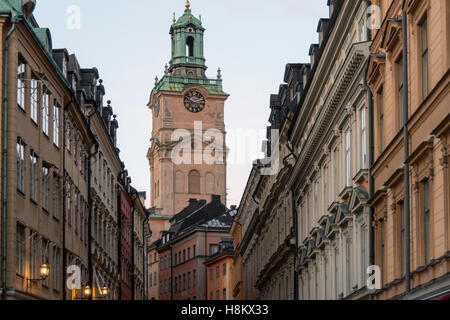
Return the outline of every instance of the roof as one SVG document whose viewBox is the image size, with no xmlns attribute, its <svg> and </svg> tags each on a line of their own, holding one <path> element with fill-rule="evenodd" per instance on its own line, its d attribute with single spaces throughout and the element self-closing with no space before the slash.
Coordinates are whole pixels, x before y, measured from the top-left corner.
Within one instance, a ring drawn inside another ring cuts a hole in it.
<svg viewBox="0 0 450 320">
<path fill-rule="evenodd" d="M 178 18 L 176 22 L 172 24 L 171 30 L 173 29 L 182 28 L 186 26 L 192 26 L 202 30 L 203 31 L 205 30 L 202 25 L 202 22 L 192 14 L 192 12 L 190 8 L 186 8 L 183 15 L 182 16 Z"/>
</svg>

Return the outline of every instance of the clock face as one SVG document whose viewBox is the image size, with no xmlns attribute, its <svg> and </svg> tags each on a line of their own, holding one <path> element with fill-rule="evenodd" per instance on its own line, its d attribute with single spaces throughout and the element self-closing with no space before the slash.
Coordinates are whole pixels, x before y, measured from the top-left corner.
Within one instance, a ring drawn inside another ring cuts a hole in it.
<svg viewBox="0 0 450 320">
<path fill-rule="evenodd" d="M 187 110 L 193 113 L 197 113 L 202 111 L 205 107 L 205 99 L 202 95 L 202 94 L 195 90 L 186 93 L 184 97 L 184 105 Z"/>
<path fill-rule="evenodd" d="M 160 102 L 159 97 L 155 102 L 154 113 L 155 111 L 155 116 L 158 117 L 159 113 L 160 106 Z"/>
</svg>

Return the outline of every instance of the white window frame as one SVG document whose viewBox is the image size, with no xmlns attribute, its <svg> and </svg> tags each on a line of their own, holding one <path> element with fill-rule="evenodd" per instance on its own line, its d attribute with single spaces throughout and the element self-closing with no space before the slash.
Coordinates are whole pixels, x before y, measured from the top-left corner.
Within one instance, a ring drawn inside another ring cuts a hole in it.
<svg viewBox="0 0 450 320">
<path fill-rule="evenodd" d="M 26 84 L 25 80 L 26 76 L 26 65 L 25 63 L 21 61 L 18 65 L 17 70 L 17 103 L 19 107 L 23 110 L 25 110 L 25 94 Z"/>
</svg>

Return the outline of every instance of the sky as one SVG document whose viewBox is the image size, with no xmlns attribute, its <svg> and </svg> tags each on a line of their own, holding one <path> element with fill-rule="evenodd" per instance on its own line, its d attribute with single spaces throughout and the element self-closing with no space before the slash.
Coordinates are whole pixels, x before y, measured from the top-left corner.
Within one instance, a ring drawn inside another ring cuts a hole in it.
<svg viewBox="0 0 450 320">
<path fill-rule="evenodd" d="M 311 44 L 318 42 L 317 26 L 319 18 L 328 17 L 327 0 L 225 0 L 191 0 L 191 11 L 196 16 L 202 15 L 203 25 L 206 29 L 204 46 L 208 78 L 215 78 L 220 66 L 222 73 L 224 91 L 231 95 L 225 104 L 225 122 L 228 135 L 227 143 L 232 153 L 227 170 L 227 205 L 239 205 L 250 171 L 252 161 L 262 157 L 261 150 L 262 137 L 249 140 L 250 147 L 235 146 L 242 132 L 264 132 L 270 115 L 269 100 L 270 94 L 276 94 L 283 80 L 286 63 L 309 62 L 308 50 Z M 34 14 L 40 26 L 50 28 L 54 48 L 67 48 L 70 53 L 75 53 L 82 68 L 97 67 L 106 90 L 105 101 L 110 100 L 119 121 L 118 143 L 121 158 L 125 163 L 135 188 L 150 195 L 150 171 L 146 155 L 150 144 L 152 115 L 147 105 L 156 77 L 161 78 L 164 73 L 164 65 L 169 62 L 171 53 L 169 32 L 174 11 L 177 18 L 183 14 L 185 0 L 129 0 L 125 1 L 97 0 L 38 0 Z"/>
</svg>

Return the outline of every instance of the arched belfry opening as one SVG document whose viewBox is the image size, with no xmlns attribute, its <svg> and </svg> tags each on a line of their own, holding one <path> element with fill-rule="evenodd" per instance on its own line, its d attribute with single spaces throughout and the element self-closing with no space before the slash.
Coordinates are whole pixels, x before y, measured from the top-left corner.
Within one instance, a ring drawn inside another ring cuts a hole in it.
<svg viewBox="0 0 450 320">
<path fill-rule="evenodd" d="M 194 38 L 190 36 L 189 36 L 186 41 L 186 46 L 187 54 L 189 57 L 193 57 L 194 55 Z"/>
</svg>

